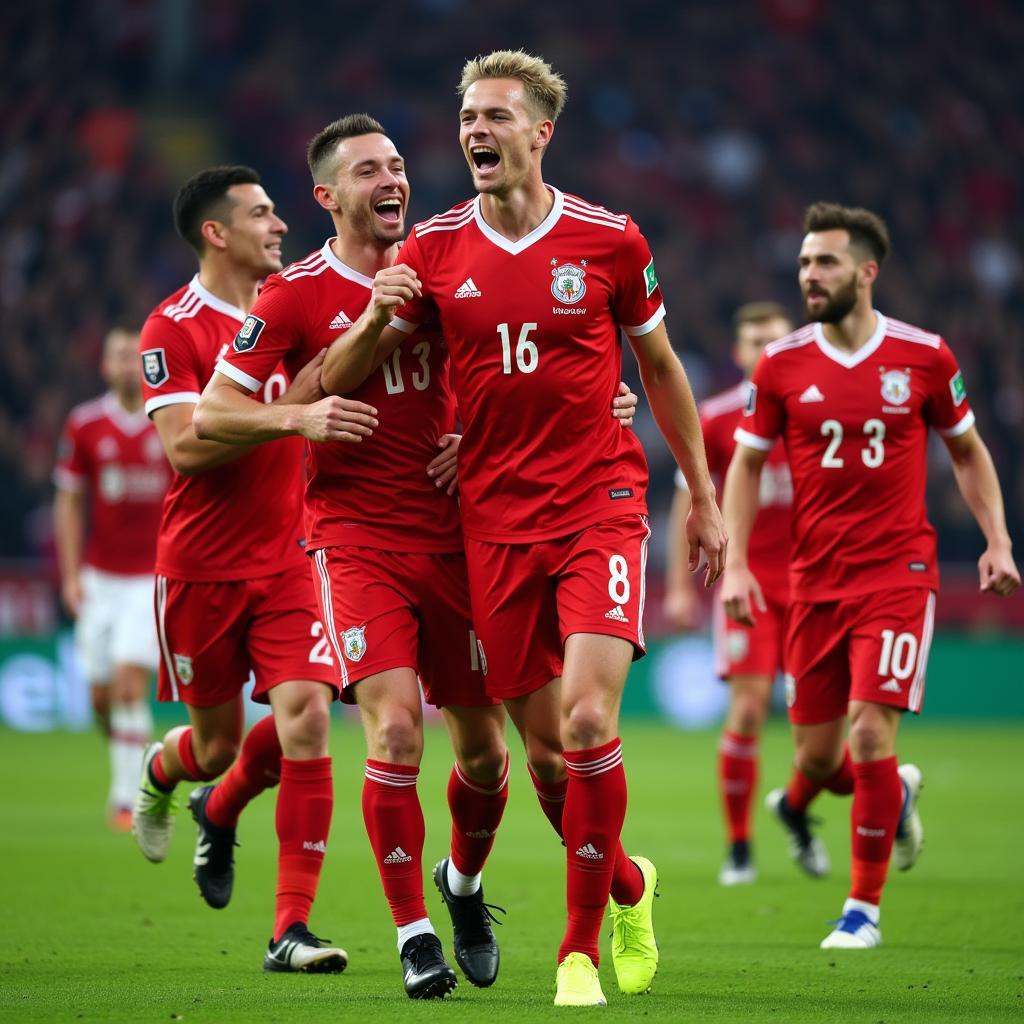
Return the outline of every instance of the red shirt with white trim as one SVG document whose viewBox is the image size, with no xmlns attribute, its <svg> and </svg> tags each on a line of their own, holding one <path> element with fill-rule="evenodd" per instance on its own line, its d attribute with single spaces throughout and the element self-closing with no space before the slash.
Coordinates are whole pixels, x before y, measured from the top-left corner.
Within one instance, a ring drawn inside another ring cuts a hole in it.
<svg viewBox="0 0 1024 1024">
<path fill-rule="evenodd" d="M 942 337 L 876 313 L 877 327 L 869 341 L 851 354 L 828 343 L 820 324 L 811 324 L 767 346 L 753 377 L 754 388 L 734 437 L 739 443 L 767 452 L 778 435 L 784 437 L 794 488 L 791 599 L 803 601 L 828 601 L 861 595 L 885 588 L 916 587 L 938 588 L 935 533 L 925 513 L 926 453 L 929 426 L 945 436 L 959 436 L 974 424 L 960 368 Z"/>
<path fill-rule="evenodd" d="M 86 492 L 88 524 L 82 563 L 107 573 L 126 575 L 153 574 L 158 529 L 163 501 L 172 475 L 160 439 L 143 409 L 127 412 L 111 392 L 75 407 L 70 413 L 61 440 L 54 475 L 55 486 L 65 491 Z"/>
<path fill-rule="evenodd" d="M 349 397 L 377 408 L 379 425 L 372 436 L 359 443 L 307 443 L 309 474 L 305 495 L 308 549 L 348 545 L 412 552 L 451 553 L 463 550 L 457 500 L 435 486 L 425 470 L 438 451 L 437 439 L 456 428 L 456 407 L 449 381 L 447 351 L 438 332 L 424 329 L 408 339 Z M 280 361 L 293 375 L 353 324 L 370 300 L 373 280 L 342 263 L 331 249 L 331 239 L 319 250 L 268 279 L 251 314 L 260 321 L 257 337 L 237 340 L 217 365 L 218 370 L 250 390 L 257 391 Z"/>
<path fill-rule="evenodd" d="M 235 459 L 191 476 L 174 475 L 164 505 L 157 547 L 156 574 L 185 581 L 206 582 L 241 580 L 276 574 L 304 561 L 302 550 L 302 438 L 286 438 L 259 445 Z M 251 322 L 243 311 L 211 294 L 196 277 L 158 305 L 144 323 L 140 341 L 145 409 L 149 416 L 162 407 L 178 404 L 196 405 L 220 357 Z M 263 399 L 271 402 L 285 391 L 290 379 L 280 366 L 264 384 Z"/>
<path fill-rule="evenodd" d="M 793 496 L 793 484 L 783 444 L 773 444 L 761 474 L 757 517 L 749 540 L 748 559 L 751 570 L 766 593 L 781 605 L 786 603 L 789 585 L 790 533 Z M 735 386 L 702 402 L 699 409 L 708 465 L 717 486 L 721 486 L 736 446 L 734 433 L 740 422 L 750 388 L 749 382 L 743 381 Z M 677 470 L 676 484 L 685 487 L 685 480 Z"/>
<path fill-rule="evenodd" d="M 639 439 L 609 415 L 621 374 L 621 329 L 637 337 L 654 329 L 666 315 L 648 244 L 631 220 L 550 188 L 554 205 L 542 224 L 515 243 L 498 234 L 482 218 L 479 197 L 415 226 L 400 259 L 415 269 L 423 285 L 423 296 L 402 308 L 392 324 L 409 334 L 422 324 L 439 323 L 451 354 L 453 382 L 464 430 L 458 459 L 463 529 L 467 537 L 497 543 L 521 543 L 560 537 L 620 514 L 646 512 L 647 465 Z"/>
</svg>

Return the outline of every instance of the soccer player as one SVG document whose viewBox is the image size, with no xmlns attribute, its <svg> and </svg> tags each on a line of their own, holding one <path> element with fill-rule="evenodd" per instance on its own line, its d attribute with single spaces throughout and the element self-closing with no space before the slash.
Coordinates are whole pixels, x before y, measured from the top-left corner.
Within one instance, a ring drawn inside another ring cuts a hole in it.
<svg viewBox="0 0 1024 1024">
<path fill-rule="evenodd" d="M 246 338 L 257 332 L 249 313 L 261 279 L 281 268 L 281 243 L 287 229 L 252 169 L 237 166 L 206 169 L 186 182 L 175 199 L 176 229 L 198 254 L 199 271 L 191 281 L 158 305 L 144 325 L 140 344 L 146 411 L 152 418 L 175 473 L 164 507 L 156 556 L 156 611 L 161 653 L 159 698 L 185 703 L 191 725 L 174 729 L 147 750 L 133 822 L 142 853 L 153 862 L 165 859 L 173 828 L 174 790 L 180 780 L 210 781 L 232 766 L 218 786 L 194 789 L 189 802 L 199 827 L 194 876 L 207 903 L 222 908 L 231 897 L 235 825 L 247 801 L 279 780 L 276 826 L 280 845 L 274 930 L 264 970 L 341 972 L 348 962 L 344 950 L 328 946 L 309 931 L 308 920 L 323 861 L 334 801 L 327 739 L 336 672 L 330 645 L 318 615 L 301 545 L 302 440 L 292 439 L 251 449 L 197 439 L 192 426 L 193 409 L 220 356 L 237 333 Z M 319 437 L 347 433 L 324 424 L 344 421 L 348 400 L 320 397 L 318 358 L 289 378 L 282 368 L 268 377 L 262 400 L 298 406 L 302 429 Z M 243 742 L 242 688 L 251 670 L 255 676 L 255 700 L 271 704 L 274 715 L 257 722 Z M 348 424 L 352 431 L 369 431 L 360 424 Z"/>
<path fill-rule="evenodd" d="M 723 509 L 734 547 L 720 597 L 730 618 L 749 625 L 766 609 L 762 589 L 749 564 L 749 546 L 762 467 L 777 437 L 784 437 L 794 485 L 793 542 L 784 657 L 790 718 L 794 727 L 796 768 L 804 777 L 804 801 L 844 772 L 844 730 L 848 716 L 853 786 L 851 888 L 836 928 L 821 942 L 822 948 L 868 949 L 881 943 L 879 906 L 891 855 L 898 868 L 910 868 L 920 852 L 923 832 L 916 806 L 922 773 L 913 765 L 897 766 L 896 740 L 901 714 L 921 711 L 938 576 L 934 530 L 927 521 L 924 502 L 928 429 L 936 429 L 949 450 L 959 488 L 987 541 L 979 562 L 980 590 L 1006 596 L 1021 584 L 1005 523 L 1001 491 L 990 456 L 977 431 L 957 361 L 941 336 L 887 317 L 872 308 L 872 290 L 890 246 L 887 227 L 875 213 L 819 202 L 806 210 L 798 276 L 809 324 L 765 348 L 736 437 L 738 446 L 726 478 Z"/>
<path fill-rule="evenodd" d="M 708 585 L 719 576 L 726 542 L 703 452 L 697 412 L 681 364 L 669 346 L 660 291 L 648 246 L 632 220 L 553 189 L 542 181 L 541 162 L 566 96 L 564 82 L 544 61 L 521 52 L 501 51 L 466 63 L 461 82 L 460 142 L 479 196 L 415 227 L 397 266 L 377 272 L 367 312 L 329 349 L 321 375 L 325 391 L 344 394 L 358 385 L 418 328 L 438 322 L 451 356 L 454 388 L 464 428 L 458 471 L 472 608 L 489 693 L 503 699 L 524 738 L 530 763 L 545 762 L 545 752 L 563 752 L 564 766 L 536 781 L 566 845 L 568 924 L 558 956 L 556 1005 L 604 1005 L 597 969 L 598 933 L 611 890 L 613 957 L 619 985 L 624 992 L 646 992 L 658 967 L 651 912 L 657 873 L 649 860 L 626 858 L 619 840 L 627 802 L 617 715 L 630 662 L 643 653 L 644 570 L 648 535 L 645 499 L 647 467 L 638 439 L 610 422 L 606 413 L 620 376 L 620 326 L 630 338 L 653 411 L 690 485 L 694 505 L 687 523 L 690 566 L 695 569 L 701 546 L 709 553 Z"/>
<path fill-rule="evenodd" d="M 762 584 L 768 609 L 752 627 L 728 621 L 719 603 L 713 607 L 713 628 L 717 675 L 729 684 L 729 702 L 719 746 L 718 781 L 730 849 L 718 876 L 722 886 L 752 883 L 756 877 L 751 844 L 751 809 L 758 776 L 758 741 L 770 704 L 773 677 L 781 667 L 783 617 L 787 600 L 790 514 L 792 482 L 782 445 L 771 450 L 760 484 L 756 529 L 752 532 L 750 558 L 753 570 Z M 794 326 L 785 308 L 774 302 L 752 302 L 739 308 L 734 317 L 733 360 L 743 373 L 744 381 L 704 401 L 699 408 L 709 468 L 717 483 L 723 480 L 735 447 L 733 434 L 747 399 L 749 379 L 766 344 L 790 332 Z M 683 630 L 694 627 L 700 605 L 681 544 L 690 499 L 683 476 L 676 472 L 677 489 L 671 507 L 665 609 L 670 624 Z M 827 869 L 820 840 L 812 841 L 800 861 L 811 874 L 823 874 Z"/>
<path fill-rule="evenodd" d="M 158 667 L 157 642 L 152 609 L 154 558 L 161 505 L 171 477 L 160 441 L 143 409 L 137 358 L 138 331 L 118 327 L 109 332 L 104 342 L 101 372 L 109 388 L 105 394 L 72 410 L 65 426 L 54 474 L 56 489 L 54 519 L 63 604 L 75 623 L 77 648 L 97 719 L 108 738 L 111 774 L 107 811 L 112 828 L 127 832 L 144 749 L 153 728 L 147 693 L 149 676 Z"/>
<path fill-rule="evenodd" d="M 439 334 L 424 332 L 407 341 L 350 396 L 379 411 L 372 438 L 359 445 L 309 444 L 311 475 L 306 492 L 308 543 L 321 609 L 341 672 L 342 697 L 359 705 L 368 747 L 363 794 L 364 820 L 396 927 L 406 992 L 413 998 L 444 997 L 456 983 L 425 909 L 421 860 L 425 827 L 416 788 L 423 743 L 420 678 L 428 701 L 442 710 L 456 756 L 447 791 L 452 816 L 451 853 L 435 870 L 435 880 L 452 915 L 456 959 L 473 985 L 488 986 L 496 979 L 499 957 L 481 887 L 481 873 L 503 813 L 509 786 L 502 703 L 486 694 L 472 622 L 457 502 L 444 471 L 430 477 L 455 449 L 456 410 L 448 375 L 448 356 Z M 268 280 L 252 312 L 257 329 L 224 355 L 194 414 L 199 436 L 238 443 L 295 432 L 294 410 L 265 406 L 252 398 L 280 360 L 287 367 L 305 364 L 352 324 L 370 300 L 373 274 L 395 262 L 403 236 L 410 191 L 402 158 L 378 121 L 358 113 L 331 123 L 313 138 L 307 152 L 317 202 L 329 213 L 337 234 L 319 249 Z"/>
</svg>

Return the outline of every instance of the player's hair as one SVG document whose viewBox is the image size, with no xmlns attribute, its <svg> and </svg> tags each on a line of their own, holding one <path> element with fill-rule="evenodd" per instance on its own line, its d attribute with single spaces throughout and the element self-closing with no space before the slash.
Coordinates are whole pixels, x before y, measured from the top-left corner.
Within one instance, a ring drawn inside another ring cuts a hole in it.
<svg viewBox="0 0 1024 1024">
<path fill-rule="evenodd" d="M 336 148 L 339 142 L 345 139 L 370 134 L 386 134 L 384 128 L 376 119 L 365 113 L 349 114 L 334 121 L 323 128 L 311 139 L 307 147 L 307 162 L 314 181 L 317 185 L 335 176 L 337 168 Z"/>
<path fill-rule="evenodd" d="M 781 303 L 774 301 L 757 301 L 744 304 L 735 311 L 733 318 L 734 331 L 738 331 L 745 324 L 761 324 L 776 319 L 782 319 L 792 326 L 794 322 L 788 310 Z"/>
<path fill-rule="evenodd" d="M 497 50 L 485 56 L 481 55 L 465 63 L 457 91 L 459 96 L 464 96 L 468 88 L 477 81 L 484 79 L 517 79 L 523 84 L 529 103 L 545 118 L 555 122 L 564 107 L 567 97 L 567 86 L 562 76 L 552 70 L 551 66 L 542 59 L 520 50 Z"/>
<path fill-rule="evenodd" d="M 240 184 L 262 184 L 260 174 L 250 167 L 242 165 L 224 165 L 204 169 L 185 182 L 176 194 L 173 206 L 174 222 L 179 235 L 202 256 L 204 244 L 201 229 L 204 222 L 211 219 L 227 222 L 233 202 L 227 192 L 232 186 Z"/>
<path fill-rule="evenodd" d="M 887 226 L 881 217 L 869 210 L 857 207 L 846 207 L 832 202 L 816 202 L 805 209 L 804 226 L 805 233 L 841 229 L 846 230 L 850 237 L 850 244 L 866 252 L 881 266 L 890 251 L 890 240 Z"/>
</svg>

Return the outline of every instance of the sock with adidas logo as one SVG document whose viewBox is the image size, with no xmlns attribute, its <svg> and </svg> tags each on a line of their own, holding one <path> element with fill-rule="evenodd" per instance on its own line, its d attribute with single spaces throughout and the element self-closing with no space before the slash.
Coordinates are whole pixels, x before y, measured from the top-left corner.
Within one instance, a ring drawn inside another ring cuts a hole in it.
<svg viewBox="0 0 1024 1024">
<path fill-rule="evenodd" d="M 416 789 L 419 767 L 367 759 L 362 798 L 364 822 L 394 922 L 400 928 L 427 918 L 423 892 L 422 855 L 425 831 L 423 816 Z"/>
<path fill-rule="evenodd" d="M 563 834 L 567 853 L 567 927 L 558 955 L 559 963 L 572 951 L 586 954 L 596 966 L 599 961 L 598 938 L 608 901 L 626 808 L 627 796 L 620 741 L 617 737 L 608 743 L 589 749 L 563 752 L 568 774 L 568 783 L 562 821 Z"/>
<path fill-rule="evenodd" d="M 888 871 L 892 847 L 902 807 L 903 789 L 898 772 L 898 759 L 894 756 L 880 760 L 853 764 L 854 786 L 851 826 L 852 849 L 850 898 L 878 906 Z"/>
<path fill-rule="evenodd" d="M 447 789 L 448 802 L 452 818 L 450 866 L 465 876 L 479 876 L 494 843 L 495 834 L 502 819 L 508 796 L 509 761 L 506 754 L 505 766 L 500 779 L 489 785 L 471 780 L 457 763 L 453 766 Z M 452 891 L 457 895 L 468 895 L 476 891 L 476 886 L 462 892 L 460 887 L 453 887 Z"/>
<path fill-rule="evenodd" d="M 275 940 L 280 938 L 288 927 L 296 923 L 307 924 L 319 883 L 333 811 L 333 782 L 331 757 L 306 760 L 281 759 L 281 774 L 276 809 L 276 826 L 279 843 L 278 873 L 274 933 Z"/>
</svg>

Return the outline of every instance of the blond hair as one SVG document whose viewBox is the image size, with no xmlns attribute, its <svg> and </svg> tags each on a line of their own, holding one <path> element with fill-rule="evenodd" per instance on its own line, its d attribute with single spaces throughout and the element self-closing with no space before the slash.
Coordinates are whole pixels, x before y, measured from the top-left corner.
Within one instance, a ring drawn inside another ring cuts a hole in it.
<svg viewBox="0 0 1024 1024">
<path fill-rule="evenodd" d="M 541 58 L 528 54 L 522 50 L 498 50 L 485 56 L 481 55 L 465 63 L 457 92 L 462 97 L 471 85 L 482 79 L 516 79 L 522 83 L 528 100 L 537 112 L 554 123 L 565 106 L 567 95 L 567 86 L 562 76 L 553 71 L 550 65 Z"/>
</svg>

